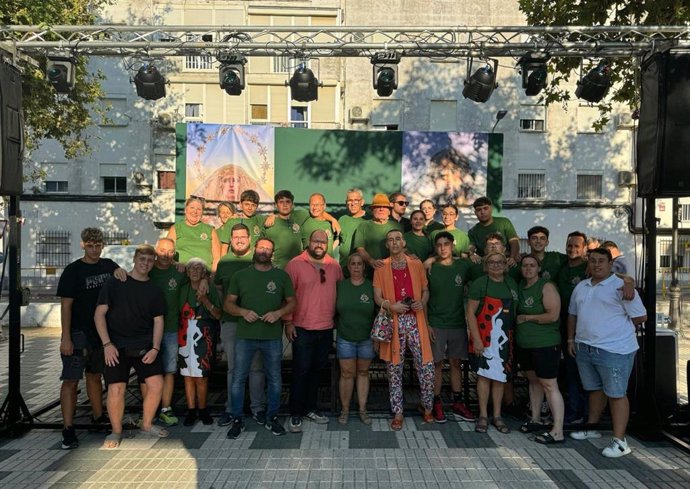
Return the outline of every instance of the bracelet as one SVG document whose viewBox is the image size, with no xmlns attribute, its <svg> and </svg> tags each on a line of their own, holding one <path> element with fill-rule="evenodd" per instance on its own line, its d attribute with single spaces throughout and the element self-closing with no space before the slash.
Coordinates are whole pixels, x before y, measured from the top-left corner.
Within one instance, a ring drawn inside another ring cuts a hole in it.
<svg viewBox="0 0 690 489">
<path fill-rule="evenodd" d="M 154 347 L 152 347 L 152 349 L 158 352 L 160 352 L 160 350 L 158 348 Z"/>
<path fill-rule="evenodd" d="M 104 348 L 108 346 L 116 346 L 110 341 L 108 342 L 104 344 L 103 343 L 103 348 Z"/>
</svg>

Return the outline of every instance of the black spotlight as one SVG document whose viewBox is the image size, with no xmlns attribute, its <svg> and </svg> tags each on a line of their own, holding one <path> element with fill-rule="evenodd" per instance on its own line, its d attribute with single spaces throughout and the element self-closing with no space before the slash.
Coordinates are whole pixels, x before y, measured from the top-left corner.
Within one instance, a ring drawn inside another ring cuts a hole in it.
<svg viewBox="0 0 690 489">
<path fill-rule="evenodd" d="M 595 68 L 589 71 L 582 79 L 577 82 L 577 87 L 575 93 L 576 97 L 592 103 L 598 103 L 606 96 L 611 86 L 610 71 L 610 67 L 607 60 L 602 60 Z"/>
<path fill-rule="evenodd" d="M 496 75 L 498 60 L 492 60 L 494 67 L 488 64 L 474 72 L 470 78 L 464 81 L 464 87 L 462 93 L 464 97 L 474 101 L 484 103 L 488 101 L 493 91 L 498 85 L 496 82 Z M 471 70 L 471 61 L 468 67 L 468 75 Z"/>
<path fill-rule="evenodd" d="M 245 87 L 245 70 L 244 66 L 247 61 L 245 57 L 240 55 L 229 55 L 227 56 L 219 56 L 218 58 L 221 63 L 219 69 L 219 79 L 220 87 L 229 95 L 239 96 Z"/>
<path fill-rule="evenodd" d="M 153 64 L 143 64 L 135 76 L 134 81 L 138 96 L 146 100 L 157 100 L 166 96 L 166 90 L 165 86 L 167 82 L 165 78 Z"/>
<path fill-rule="evenodd" d="M 54 56 L 48 56 L 46 64 L 46 78 L 53 86 L 58 93 L 68 93 L 74 87 L 75 79 L 75 67 L 73 58 Z"/>
<path fill-rule="evenodd" d="M 522 86 L 527 96 L 536 96 L 546 87 L 547 81 L 547 69 L 546 62 L 550 59 L 548 55 L 541 53 L 528 53 L 521 57 L 518 63 L 519 69 L 522 75 Z"/>
<path fill-rule="evenodd" d="M 318 87 L 322 86 L 316 78 L 313 72 L 302 63 L 298 67 L 288 82 L 286 82 L 286 86 L 290 85 L 291 93 L 291 98 L 296 101 L 307 102 L 318 100 Z"/>
<path fill-rule="evenodd" d="M 399 54 L 391 52 L 376 53 L 370 61 L 373 65 L 373 86 L 379 96 L 384 97 L 390 96 L 394 90 L 398 87 L 398 65 L 401 59 Z"/>
</svg>

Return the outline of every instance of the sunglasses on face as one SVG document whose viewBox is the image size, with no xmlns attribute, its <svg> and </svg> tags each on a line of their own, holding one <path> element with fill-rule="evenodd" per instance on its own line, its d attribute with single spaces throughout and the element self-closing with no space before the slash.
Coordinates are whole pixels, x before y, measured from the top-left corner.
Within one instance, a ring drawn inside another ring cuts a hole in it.
<svg viewBox="0 0 690 489">
<path fill-rule="evenodd" d="M 409 205 L 409 201 L 395 201 L 395 204 L 403 206 L 407 206 Z"/>
</svg>

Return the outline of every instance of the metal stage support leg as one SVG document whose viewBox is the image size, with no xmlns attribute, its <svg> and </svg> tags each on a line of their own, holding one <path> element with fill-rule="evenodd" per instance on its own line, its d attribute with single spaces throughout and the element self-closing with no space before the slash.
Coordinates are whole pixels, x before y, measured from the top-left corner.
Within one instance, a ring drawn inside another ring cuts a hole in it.
<svg viewBox="0 0 690 489">
<path fill-rule="evenodd" d="M 20 318 L 22 299 L 22 294 L 20 284 L 20 227 L 19 222 L 21 217 L 19 207 L 19 196 L 10 196 L 9 201 L 9 291 L 9 361 L 8 392 L 0 411 L 0 431 L 10 434 L 18 434 L 30 428 L 32 417 L 21 393 L 20 363 L 21 347 L 21 322 Z"/>
</svg>

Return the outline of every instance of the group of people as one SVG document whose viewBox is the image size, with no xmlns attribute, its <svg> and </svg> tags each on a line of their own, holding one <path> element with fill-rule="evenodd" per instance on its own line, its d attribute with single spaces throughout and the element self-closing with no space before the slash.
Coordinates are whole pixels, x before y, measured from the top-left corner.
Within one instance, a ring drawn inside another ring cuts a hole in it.
<svg viewBox="0 0 690 489">
<path fill-rule="evenodd" d="M 144 398 L 140 431 L 147 436 L 167 436 L 168 432 L 153 420 L 171 427 L 179 422 L 171 406 L 175 375 L 183 375 L 187 406 L 184 424 L 214 423 L 205 404 L 216 344 L 219 340 L 228 363 L 226 411 L 216 422 L 228 427 L 227 438 L 238 438 L 245 427 L 245 387 L 248 380 L 251 417 L 275 435 L 301 431 L 304 420 L 322 424 L 330 420 L 317 409 L 319 378 L 334 344 L 340 368 L 338 423 L 348 424 L 354 390 L 357 396 L 357 416 L 365 425 L 372 422 L 367 410 L 370 364 L 377 355 L 387 366 L 393 431 L 403 429 L 403 364 L 410 355 L 418 378 L 423 422 L 445 423 L 450 418 L 475 423 L 475 431 L 485 434 L 490 425 L 503 434 L 511 430 L 502 418 L 502 407 L 513 402 L 512 379 L 522 370 L 529 381 L 530 416 L 519 431 L 536 434 L 534 441 L 547 445 L 564 442 L 563 426 L 587 415 L 587 426 L 598 423 L 608 401 L 613 422 L 613 439 L 602 455 L 614 458 L 631 452 L 624 437 L 629 409 L 625 392 L 637 346 L 635 327 L 647 318 L 631 277 L 613 271 L 620 258 L 603 245 L 587 251 L 587 236 L 578 231 L 568 234 L 565 253 L 547 251 L 550 230 L 538 225 L 527 231 L 530 253 L 521 254 L 518 234 L 509 219 L 493 215 L 493 203 L 485 196 L 472 204 L 478 221 L 467 233 L 456 227 L 458 208 L 451 204 L 439 209 L 428 199 L 406 217 L 409 203 L 403 193 L 376 194 L 366 210 L 362 191 L 350 188 L 346 194 L 347 213 L 338 219 L 326 211 L 326 199 L 320 192 L 310 195 L 308 211 L 294 208 L 294 195 L 286 189 L 275 194 L 275 214 L 258 215 L 259 195 L 251 190 L 242 193 L 238 207 L 225 202 L 218 206 L 219 229 L 203 222 L 204 201 L 193 197 L 186 202 L 184 215 L 155 246 L 138 246 L 130 273 L 100 256 L 104 239 L 97 228 L 82 232 L 83 257 L 67 267 L 61 276 L 63 383 L 61 397 L 64 421 L 63 449 L 79 445 L 72 423 L 77 384 L 84 370 L 95 423 L 106 421 L 101 404 L 101 371 L 108 387 L 107 405 L 112 431 L 104 446 L 116 448 L 121 440 L 125 389 L 131 366 L 136 370 Z M 288 423 L 284 425 L 278 417 L 285 345 L 292 353 Z M 476 374 L 477 413 L 473 413 L 462 396 L 462 364 L 467 360 Z M 371 331 L 376 314 L 389 317 L 391 341 L 372 340 Z M 452 404 L 447 412 L 441 399 L 444 362 L 448 361 Z M 574 439 L 601 437 L 600 432 L 584 429 L 570 433 Z M 553 421 L 541 420 L 544 397 Z"/>
</svg>

